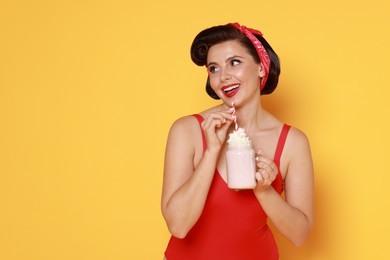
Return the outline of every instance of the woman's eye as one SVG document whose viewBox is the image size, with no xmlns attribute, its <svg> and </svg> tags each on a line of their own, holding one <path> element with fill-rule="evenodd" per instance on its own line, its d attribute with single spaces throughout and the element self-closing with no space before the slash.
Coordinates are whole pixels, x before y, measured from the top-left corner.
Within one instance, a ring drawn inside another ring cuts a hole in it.
<svg viewBox="0 0 390 260">
<path fill-rule="evenodd" d="M 231 65 L 235 66 L 241 63 L 239 60 L 232 60 L 231 63 Z"/>
<path fill-rule="evenodd" d="M 209 70 L 210 73 L 214 73 L 214 72 L 218 71 L 218 68 L 215 66 L 210 66 L 208 70 Z"/>
</svg>

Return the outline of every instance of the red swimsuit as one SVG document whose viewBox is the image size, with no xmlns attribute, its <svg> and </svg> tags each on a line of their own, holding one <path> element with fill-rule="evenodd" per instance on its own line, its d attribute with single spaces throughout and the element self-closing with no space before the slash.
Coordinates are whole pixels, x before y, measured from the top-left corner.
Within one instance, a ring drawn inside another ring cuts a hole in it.
<svg viewBox="0 0 390 260">
<path fill-rule="evenodd" d="M 255 196 L 252 190 L 235 191 L 228 188 L 227 185 L 216 168 L 214 176 L 205 205 L 202 214 L 185 238 L 181 239 L 172 236 L 165 253 L 167 260 L 274 260 L 278 259 L 278 249 L 272 233 L 267 224 L 267 216 Z M 284 125 L 281 132 L 275 154 L 274 161 L 278 168 L 284 145 L 290 126 Z M 280 170 L 272 185 L 280 195 L 283 191 L 284 185 Z M 203 150 L 205 150 L 207 144 L 202 130 Z M 204 119 L 199 115 L 194 115 L 198 120 L 200 124 Z"/>
</svg>

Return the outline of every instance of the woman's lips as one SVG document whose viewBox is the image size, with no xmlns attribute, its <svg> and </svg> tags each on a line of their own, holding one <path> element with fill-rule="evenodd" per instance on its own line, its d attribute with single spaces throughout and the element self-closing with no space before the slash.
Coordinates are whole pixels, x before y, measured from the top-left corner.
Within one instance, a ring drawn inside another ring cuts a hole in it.
<svg viewBox="0 0 390 260">
<path fill-rule="evenodd" d="M 221 88 L 223 89 L 221 89 L 226 97 L 230 98 L 234 96 L 238 92 L 240 88 L 240 84 L 229 84 L 231 85 L 226 85 Z"/>
</svg>

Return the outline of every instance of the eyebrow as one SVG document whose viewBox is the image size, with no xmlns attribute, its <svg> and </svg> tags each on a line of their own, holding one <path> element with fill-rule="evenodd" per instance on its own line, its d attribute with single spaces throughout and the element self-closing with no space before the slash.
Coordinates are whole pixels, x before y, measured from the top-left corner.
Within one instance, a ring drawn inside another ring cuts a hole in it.
<svg viewBox="0 0 390 260">
<path fill-rule="evenodd" d="M 224 61 L 227 62 L 228 62 L 236 58 L 239 58 L 244 59 L 244 57 L 238 55 L 234 55 L 230 57 L 229 57 Z M 205 65 L 208 67 L 211 65 L 215 65 L 219 63 L 214 62 L 211 62 Z"/>
</svg>

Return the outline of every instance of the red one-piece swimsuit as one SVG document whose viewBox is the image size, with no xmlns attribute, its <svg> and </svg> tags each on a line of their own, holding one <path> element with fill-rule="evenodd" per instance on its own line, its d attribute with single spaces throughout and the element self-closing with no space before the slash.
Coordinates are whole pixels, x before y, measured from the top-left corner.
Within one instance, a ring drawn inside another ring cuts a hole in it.
<svg viewBox="0 0 390 260">
<path fill-rule="evenodd" d="M 236 191 L 229 188 L 216 169 L 205 205 L 202 214 L 185 238 L 181 239 L 172 236 L 167 247 L 165 254 L 167 260 L 278 260 L 278 249 L 271 231 L 267 224 L 267 216 L 255 196 L 252 190 L 246 190 Z M 286 138 L 290 128 L 291 127 L 285 124 L 282 129 L 274 156 L 274 161 L 279 169 L 281 156 Z M 279 170 L 278 174 L 272 185 L 279 194 L 283 193 L 284 185 L 283 179 Z M 205 151 L 207 144 L 203 131 L 202 129 L 203 151 Z M 196 114 L 199 124 L 203 121 L 203 117 Z"/>
</svg>

